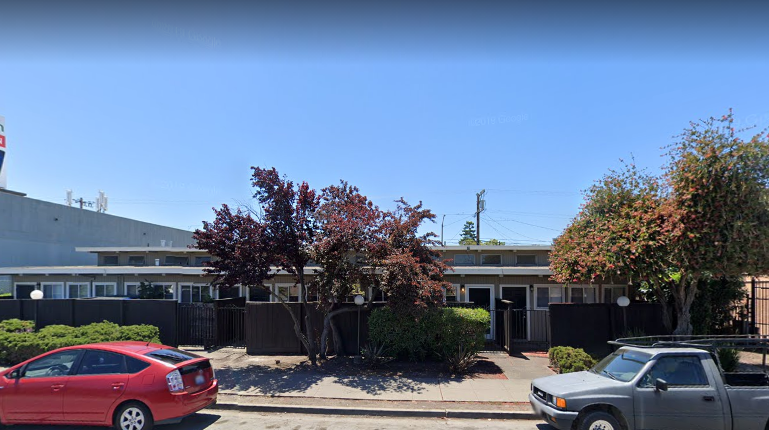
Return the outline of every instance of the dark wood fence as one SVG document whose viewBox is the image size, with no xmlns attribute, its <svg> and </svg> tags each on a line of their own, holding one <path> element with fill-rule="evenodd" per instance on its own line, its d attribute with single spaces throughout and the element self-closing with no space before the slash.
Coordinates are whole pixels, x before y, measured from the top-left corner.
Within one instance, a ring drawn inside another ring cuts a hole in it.
<svg viewBox="0 0 769 430">
<path fill-rule="evenodd" d="M 107 321 L 122 325 L 150 324 L 159 328 L 161 343 L 168 345 L 177 346 L 177 303 L 173 300 L 135 300 L 113 299 L 62 299 L 40 300 L 23 299 L 19 300 L 0 300 L 0 320 L 16 318 L 26 320 L 36 320 L 38 328 L 56 324 L 75 326 L 80 326 L 98 322 Z"/>
<path fill-rule="evenodd" d="M 549 308 L 551 339 L 551 346 L 569 346 L 582 348 L 591 353 L 600 354 L 608 354 L 612 349 L 606 342 L 625 336 L 630 331 L 639 336 L 647 336 L 671 334 L 664 328 L 662 309 L 661 305 L 650 303 L 634 303 L 624 309 L 615 304 L 551 304 Z"/>
<path fill-rule="evenodd" d="M 293 319 L 282 303 L 268 303 L 250 302 L 246 304 L 245 317 L 245 340 L 247 353 L 252 355 L 267 354 L 302 354 L 306 352 L 295 332 Z M 343 348 L 346 354 L 355 355 L 358 350 L 358 309 L 349 312 L 342 313 L 334 317 L 337 327 L 344 342 Z M 315 337 L 319 339 L 323 329 L 323 314 L 313 306 L 309 306 L 307 311 L 301 303 L 289 303 L 288 305 L 300 321 L 302 331 L 305 331 L 305 319 L 308 311 L 315 331 Z M 360 309 L 360 344 L 362 348 L 368 341 L 368 319 L 369 311 Z M 329 336 L 330 351 L 334 349 L 333 338 Z M 356 308 L 355 304 L 344 304 L 343 307 Z"/>
</svg>

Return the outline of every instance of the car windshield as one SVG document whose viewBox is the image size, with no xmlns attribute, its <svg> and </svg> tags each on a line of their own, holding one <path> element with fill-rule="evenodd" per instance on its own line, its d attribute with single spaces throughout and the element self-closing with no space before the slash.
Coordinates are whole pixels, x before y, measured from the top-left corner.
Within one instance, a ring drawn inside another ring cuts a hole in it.
<svg viewBox="0 0 769 430">
<path fill-rule="evenodd" d="M 166 349 L 161 349 L 150 351 L 144 355 L 170 364 L 175 364 L 201 357 L 197 355 L 186 351 L 173 348 L 168 348 Z"/>
<path fill-rule="evenodd" d="M 635 351 L 626 351 L 620 350 L 603 359 L 589 371 L 611 379 L 620 381 L 627 382 L 634 378 L 643 367 L 650 359 L 651 355 Z"/>
</svg>

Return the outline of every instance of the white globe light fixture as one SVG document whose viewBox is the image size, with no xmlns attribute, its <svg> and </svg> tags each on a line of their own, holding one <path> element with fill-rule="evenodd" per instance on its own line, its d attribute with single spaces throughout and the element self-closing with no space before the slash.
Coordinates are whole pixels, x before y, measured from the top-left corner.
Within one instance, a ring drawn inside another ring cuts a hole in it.
<svg viewBox="0 0 769 430">
<path fill-rule="evenodd" d="M 34 300 L 38 300 L 43 299 L 44 295 L 43 291 L 39 290 L 33 290 L 30 294 L 30 298 Z"/>
<path fill-rule="evenodd" d="M 365 300 L 365 298 L 361 295 L 356 295 L 354 298 L 354 303 L 358 306 L 360 306 L 364 304 Z"/>
<path fill-rule="evenodd" d="M 620 296 L 616 301 L 618 305 L 622 308 L 623 318 L 623 322 L 625 334 L 623 337 L 627 334 L 628 330 L 627 321 L 626 309 L 629 304 L 630 304 L 630 300 L 628 297 L 624 296 Z"/>
<path fill-rule="evenodd" d="M 630 302 L 630 300 L 628 297 L 624 296 L 620 296 L 617 300 L 617 304 L 621 307 L 624 307 L 622 308 L 629 306 Z"/>
</svg>

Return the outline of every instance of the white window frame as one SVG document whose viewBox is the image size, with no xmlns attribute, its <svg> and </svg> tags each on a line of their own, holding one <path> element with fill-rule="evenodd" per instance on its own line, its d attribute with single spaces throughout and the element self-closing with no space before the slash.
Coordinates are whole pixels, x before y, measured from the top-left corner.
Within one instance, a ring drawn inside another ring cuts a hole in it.
<svg viewBox="0 0 769 430">
<path fill-rule="evenodd" d="M 170 289 L 172 296 L 170 299 L 166 299 L 164 294 L 164 299 L 169 300 L 178 300 L 179 295 L 177 289 L 177 283 L 173 282 L 152 282 L 153 287 L 154 286 L 160 286 L 164 287 L 164 293 Z"/>
<path fill-rule="evenodd" d="M 66 298 L 88 298 L 92 297 L 93 290 L 92 290 L 90 282 L 84 282 L 67 282 L 65 289 Z M 70 292 L 70 287 L 75 285 L 79 286 L 77 291 L 80 291 L 80 287 L 86 286 L 87 292 L 87 296 L 80 296 L 78 293 L 78 297 L 71 297 Z"/>
<path fill-rule="evenodd" d="M 15 282 L 13 285 L 13 295 L 14 299 L 19 299 L 19 297 L 17 297 L 17 286 L 32 286 L 34 290 L 38 290 L 37 283 L 35 282 Z M 28 299 L 31 297 L 25 297 Z"/>
<path fill-rule="evenodd" d="M 502 264 L 503 259 L 501 254 L 481 254 L 480 259 L 480 264 L 483 266 L 501 266 Z M 492 256 L 498 256 L 499 258 L 499 263 L 484 263 L 484 257 L 489 257 Z"/>
<path fill-rule="evenodd" d="M 583 289 L 582 297 L 583 301 L 579 304 L 591 304 L 600 303 L 598 295 L 599 295 L 598 287 L 596 285 L 580 284 L 575 285 L 569 285 L 568 290 L 568 294 L 566 298 L 568 303 L 578 303 L 576 302 L 572 302 L 572 289 Z M 586 291 L 593 291 L 593 301 L 591 302 L 586 301 Z"/>
<path fill-rule="evenodd" d="M 516 254 L 516 258 L 515 262 L 516 266 L 523 266 L 527 267 L 536 266 L 538 265 L 538 259 L 536 254 Z M 534 263 L 532 264 L 524 264 L 519 262 L 519 258 L 522 256 L 528 256 L 526 257 L 533 256 L 534 258 Z"/>
<path fill-rule="evenodd" d="M 460 288 L 459 284 L 452 284 L 451 283 L 453 292 L 454 292 L 455 302 L 459 302 L 460 301 L 459 292 L 459 288 Z M 443 298 L 443 302 L 447 304 L 447 299 L 448 295 L 447 288 L 443 287 L 442 290 Z"/>
<path fill-rule="evenodd" d="M 44 291 L 44 298 L 55 299 L 62 299 L 66 298 L 65 286 L 65 282 L 41 282 L 38 289 Z M 60 297 L 53 297 L 53 293 L 52 295 L 45 294 L 45 286 L 50 286 L 54 288 L 58 287 L 61 290 Z"/>
<path fill-rule="evenodd" d="M 118 287 L 116 282 L 100 282 L 94 281 L 93 286 L 92 297 L 119 297 L 118 291 Z M 105 286 L 105 295 L 97 295 L 96 290 L 97 292 L 97 286 Z M 107 294 L 107 287 L 110 286 L 114 289 L 114 294 L 112 295 Z"/>
<path fill-rule="evenodd" d="M 208 287 L 208 293 L 211 298 L 214 299 L 216 298 L 213 288 L 210 284 L 206 283 L 199 283 L 180 282 L 178 285 L 178 290 L 177 301 L 180 303 L 203 303 L 203 299 L 204 289 Z M 190 302 L 182 302 L 182 296 L 183 298 L 182 289 L 189 286 L 190 290 Z M 200 301 L 192 301 L 192 297 L 193 291 L 195 287 L 200 287 Z"/>
<path fill-rule="evenodd" d="M 617 298 L 621 296 L 627 296 L 627 285 L 604 285 L 601 292 L 601 303 L 612 303 L 616 304 Z M 622 291 L 620 295 L 615 297 L 612 291 L 612 300 L 609 302 L 605 302 L 605 297 L 607 289 L 610 290 L 621 289 Z"/>
<path fill-rule="evenodd" d="M 135 287 L 136 289 L 136 297 L 139 297 L 139 287 L 141 284 L 141 282 L 124 282 L 124 291 L 126 296 L 131 297 L 131 294 L 129 294 L 129 288 L 131 287 Z"/>
<path fill-rule="evenodd" d="M 286 301 L 290 303 L 291 291 L 291 287 L 296 287 L 298 291 L 297 296 L 297 302 L 302 301 L 300 300 L 301 294 L 301 286 L 297 285 L 293 283 L 275 283 L 272 287 L 273 294 L 279 295 L 281 289 L 288 288 L 288 293 L 289 291 L 288 297 Z M 275 297 L 271 296 L 271 302 L 281 302 Z"/>
<path fill-rule="evenodd" d="M 476 263 L 475 254 L 455 254 L 453 258 L 453 265 L 456 266 L 472 266 L 476 265 Z M 468 263 L 458 263 L 457 261 L 457 257 L 459 256 L 469 256 L 472 260 L 472 262 Z"/>
<path fill-rule="evenodd" d="M 536 309 L 548 309 L 549 304 L 554 303 L 564 303 L 565 301 L 564 296 L 566 288 L 562 285 L 547 285 L 544 284 L 540 285 L 534 285 L 535 288 L 534 303 Z M 548 306 L 543 307 L 539 306 L 538 300 L 538 291 L 541 289 L 547 289 L 548 293 Z M 557 302 L 551 300 L 553 296 L 551 290 L 551 289 L 555 288 L 561 288 L 561 301 Z"/>
</svg>

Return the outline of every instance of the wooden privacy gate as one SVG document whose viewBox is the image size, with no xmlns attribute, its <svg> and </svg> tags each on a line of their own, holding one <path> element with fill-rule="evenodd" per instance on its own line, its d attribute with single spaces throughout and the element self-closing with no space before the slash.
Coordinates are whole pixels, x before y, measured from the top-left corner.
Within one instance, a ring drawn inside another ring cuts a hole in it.
<svg viewBox="0 0 769 430">
<path fill-rule="evenodd" d="M 230 346 L 241 347 L 245 345 L 245 307 L 229 303 L 201 304 L 179 304 L 177 314 L 177 345 L 200 346 L 206 348 Z"/>
</svg>

